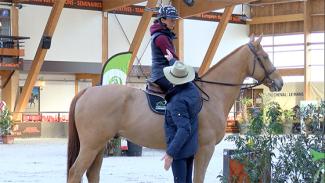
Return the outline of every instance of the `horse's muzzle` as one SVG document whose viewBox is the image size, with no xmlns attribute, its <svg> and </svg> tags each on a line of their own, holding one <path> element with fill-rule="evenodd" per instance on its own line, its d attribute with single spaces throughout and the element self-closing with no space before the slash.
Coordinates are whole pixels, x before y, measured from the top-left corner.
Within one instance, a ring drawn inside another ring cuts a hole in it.
<svg viewBox="0 0 325 183">
<path fill-rule="evenodd" d="M 281 91 L 281 90 L 283 86 L 283 80 L 281 79 L 275 79 L 277 80 L 272 80 L 272 83 L 270 85 L 270 91 L 272 92 L 276 92 Z"/>
</svg>

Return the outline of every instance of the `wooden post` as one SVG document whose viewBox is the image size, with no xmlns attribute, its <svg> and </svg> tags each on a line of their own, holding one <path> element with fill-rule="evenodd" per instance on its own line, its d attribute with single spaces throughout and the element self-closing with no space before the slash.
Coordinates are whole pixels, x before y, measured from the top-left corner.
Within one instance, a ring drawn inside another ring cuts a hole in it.
<svg viewBox="0 0 325 183">
<path fill-rule="evenodd" d="M 179 59 L 179 60 L 184 61 L 184 20 L 182 19 L 178 19 L 176 23 L 176 29 L 175 31 L 177 38 L 174 42 L 176 50 L 176 54 L 178 55 Z"/>
<path fill-rule="evenodd" d="M 75 74 L 75 95 L 77 95 L 79 91 L 79 79 L 77 74 Z"/>
<path fill-rule="evenodd" d="M 102 12 L 102 65 L 106 64 L 105 63 L 108 59 L 108 13 L 106 12 Z"/>
<path fill-rule="evenodd" d="M 308 0 L 304 2 L 304 100 L 310 100 L 311 98 L 310 94 L 311 90 L 310 82 L 310 78 L 311 70 L 310 72 L 311 55 L 309 47 L 311 30 L 311 5 L 310 0 Z"/>
<path fill-rule="evenodd" d="M 11 5 L 11 32 L 12 36 L 19 36 L 19 16 L 18 9 L 16 8 L 14 4 L 13 5 L 12 7 Z"/>
<path fill-rule="evenodd" d="M 2 96 L 2 100 L 5 101 L 10 112 L 14 110 L 14 108 L 16 96 L 18 89 L 19 76 L 19 72 L 13 71 L 4 71 L 2 72 L 1 81 L 1 85 L 3 86 L 1 94 Z"/>
<path fill-rule="evenodd" d="M 176 48 L 176 54 L 178 55 L 179 59 L 179 60 L 184 61 L 184 20 L 181 18 L 177 20 L 176 24 L 175 31 L 177 38 L 178 39 L 174 40 L 174 44 Z M 180 12 L 180 1 L 173 0 L 173 3 L 176 9 Z"/>
</svg>

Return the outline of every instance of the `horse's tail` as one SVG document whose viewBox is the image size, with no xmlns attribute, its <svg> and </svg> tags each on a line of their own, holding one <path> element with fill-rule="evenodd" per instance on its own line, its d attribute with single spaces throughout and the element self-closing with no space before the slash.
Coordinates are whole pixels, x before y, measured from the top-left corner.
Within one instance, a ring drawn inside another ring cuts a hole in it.
<svg viewBox="0 0 325 183">
<path fill-rule="evenodd" d="M 67 179 L 69 175 L 69 170 L 74 163 L 79 153 L 80 147 L 80 143 L 78 133 L 76 128 L 75 119 L 75 108 L 77 100 L 81 97 L 86 90 L 86 89 L 78 93 L 73 99 L 70 105 L 69 116 L 69 128 L 68 139 L 67 158 Z"/>
</svg>

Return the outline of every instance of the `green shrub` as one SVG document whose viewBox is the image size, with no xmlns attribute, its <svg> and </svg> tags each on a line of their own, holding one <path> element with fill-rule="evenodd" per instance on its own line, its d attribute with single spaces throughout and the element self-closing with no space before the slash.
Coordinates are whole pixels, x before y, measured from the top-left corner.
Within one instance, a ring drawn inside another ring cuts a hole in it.
<svg viewBox="0 0 325 183">
<path fill-rule="evenodd" d="M 318 178 L 316 174 L 324 164 L 324 161 L 313 161 L 311 154 L 312 149 L 321 152 L 325 152 L 325 148 L 324 144 L 325 140 L 324 132 L 325 132 L 324 126 L 325 102 L 321 101 L 319 105 L 309 105 L 305 108 L 301 108 L 299 114 L 299 119 L 303 119 L 305 122 L 309 122 L 309 133 L 294 135 L 279 135 L 281 132 L 281 121 L 282 111 L 280 107 L 277 103 L 272 102 L 265 106 L 258 112 L 254 114 L 250 123 L 249 130 L 245 136 L 241 136 L 235 135 L 226 137 L 226 140 L 234 142 L 238 151 L 237 155 L 233 157 L 243 164 L 251 182 L 253 183 L 266 182 L 270 182 L 266 179 L 271 173 L 272 182 L 281 183 L 291 182 L 308 183 L 313 183 Z M 226 178 L 222 178 L 223 182 L 227 182 Z M 324 177 L 324 173 L 323 175 L 318 177 Z"/>
<path fill-rule="evenodd" d="M 5 107 L 3 111 L 0 112 L 0 134 L 3 135 L 11 135 L 12 133 L 12 129 L 13 123 L 11 114 L 7 107 Z"/>
</svg>

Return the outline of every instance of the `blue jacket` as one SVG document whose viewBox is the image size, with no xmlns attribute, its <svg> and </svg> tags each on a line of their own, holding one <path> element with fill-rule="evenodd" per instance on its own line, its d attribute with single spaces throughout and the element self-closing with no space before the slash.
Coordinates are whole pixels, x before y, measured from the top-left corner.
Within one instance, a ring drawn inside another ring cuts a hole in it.
<svg viewBox="0 0 325 183">
<path fill-rule="evenodd" d="M 198 114 L 201 109 L 202 105 L 202 100 L 199 92 L 195 85 L 192 82 L 184 84 L 175 86 L 166 96 L 167 103 L 167 107 L 165 117 L 165 138 L 167 145 L 167 154 L 171 156 L 175 159 L 181 159 L 186 158 L 192 156 L 196 153 L 198 146 Z"/>
</svg>

